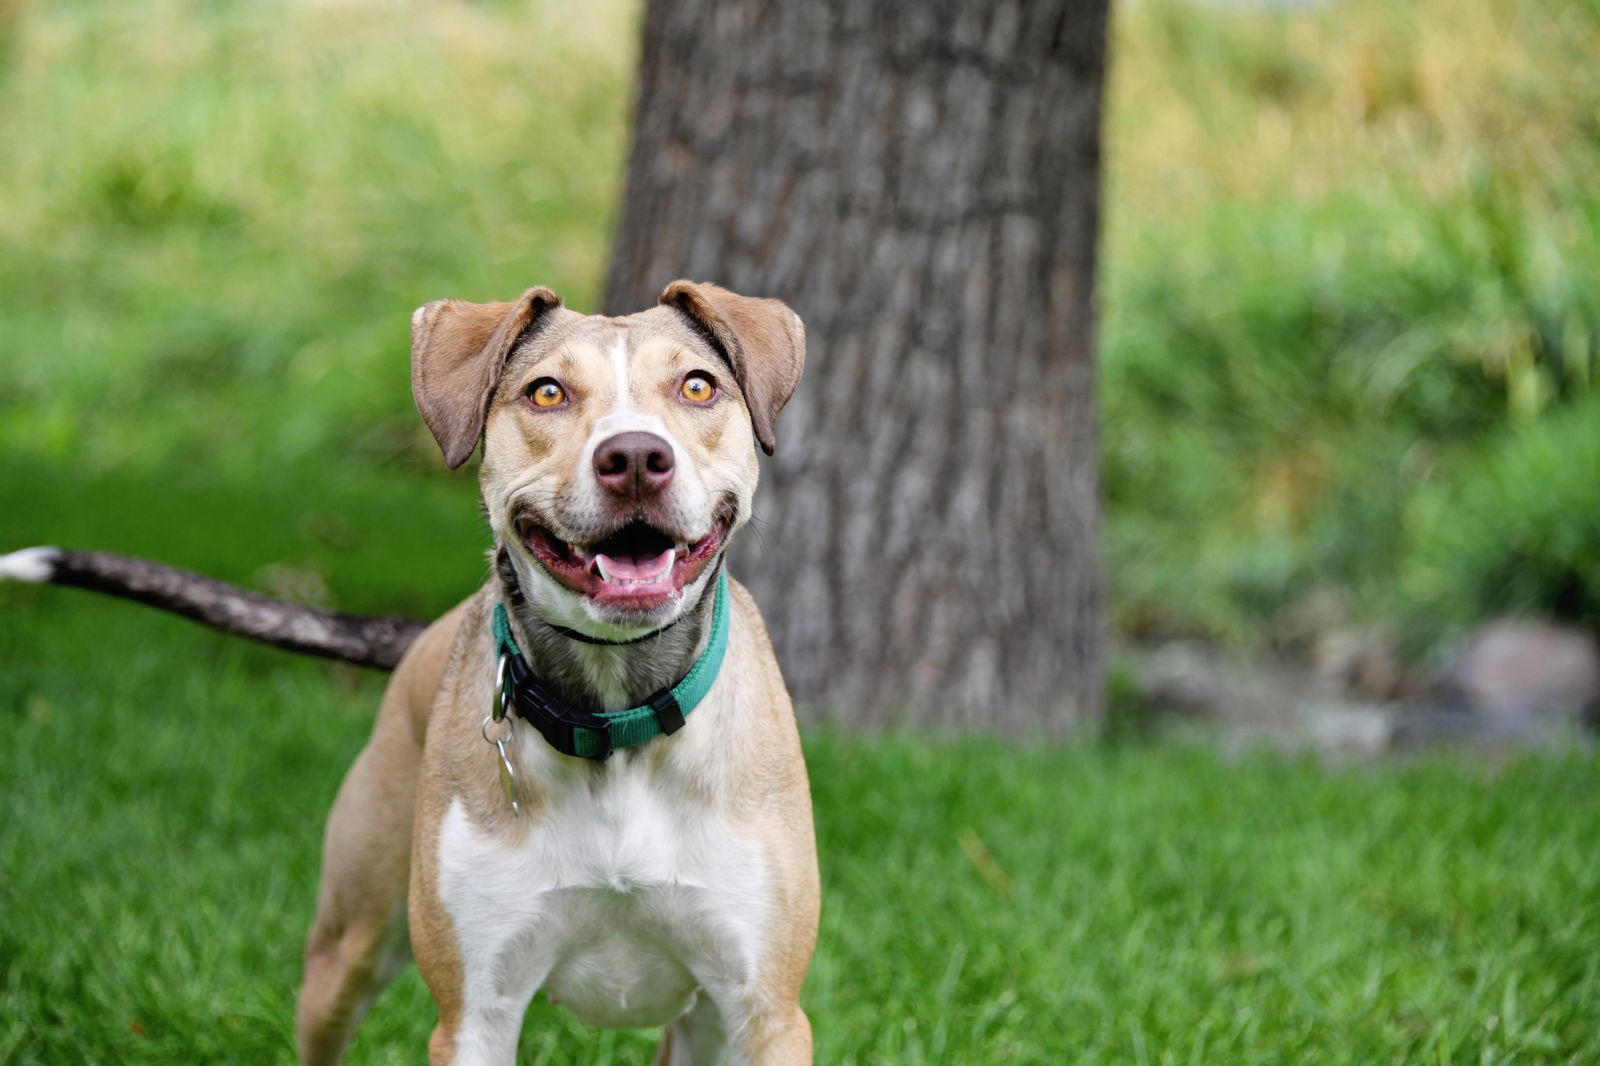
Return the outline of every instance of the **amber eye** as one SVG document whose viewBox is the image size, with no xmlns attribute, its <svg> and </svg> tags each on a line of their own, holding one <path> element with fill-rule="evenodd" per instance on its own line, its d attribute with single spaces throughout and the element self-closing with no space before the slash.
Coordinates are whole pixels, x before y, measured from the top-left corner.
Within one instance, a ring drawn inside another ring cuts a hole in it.
<svg viewBox="0 0 1600 1066">
<path fill-rule="evenodd" d="M 680 389 L 680 393 L 685 399 L 695 403 L 705 403 L 712 399 L 715 393 L 715 388 L 710 379 L 700 373 L 692 373 L 685 378 Z"/>
<path fill-rule="evenodd" d="M 562 405 L 566 400 L 566 394 L 560 385 L 552 379 L 544 378 L 536 381 L 528 388 L 527 395 L 534 406 L 542 408 L 548 408 Z"/>
</svg>

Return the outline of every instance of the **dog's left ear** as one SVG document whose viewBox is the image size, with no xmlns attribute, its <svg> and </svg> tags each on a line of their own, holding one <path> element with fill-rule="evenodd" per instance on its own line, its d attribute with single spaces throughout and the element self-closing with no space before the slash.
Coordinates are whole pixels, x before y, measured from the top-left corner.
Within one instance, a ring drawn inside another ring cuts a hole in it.
<svg viewBox="0 0 1600 1066">
<path fill-rule="evenodd" d="M 450 299 L 430 302 L 419 308 L 412 316 L 412 382 L 415 401 L 424 420 L 439 445 L 449 469 L 455 469 L 471 457 L 481 435 L 489 403 L 513 345 L 538 319 L 563 306 L 561 298 L 545 287 L 533 287 L 514 302 L 474 303 Z"/>
<path fill-rule="evenodd" d="M 659 303 L 677 308 L 708 334 L 730 364 L 748 406 L 755 435 L 767 455 L 774 453 L 774 421 L 795 390 L 802 372 L 805 355 L 804 327 L 799 317 L 780 300 L 745 297 L 716 285 L 678 280 L 670 284 L 662 293 Z"/>
</svg>

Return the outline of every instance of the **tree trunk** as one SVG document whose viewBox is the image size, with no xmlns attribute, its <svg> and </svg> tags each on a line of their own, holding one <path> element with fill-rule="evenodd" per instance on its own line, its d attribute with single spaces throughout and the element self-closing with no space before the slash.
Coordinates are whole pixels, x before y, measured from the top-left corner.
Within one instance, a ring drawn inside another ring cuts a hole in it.
<svg viewBox="0 0 1600 1066">
<path fill-rule="evenodd" d="M 800 390 L 777 424 L 777 455 L 765 471 L 756 527 L 736 549 L 735 570 L 758 595 L 801 712 L 830 720 L 1052 731 L 1098 720 L 1102 707 L 1102 603 L 1092 369 L 1100 123 L 1107 0 L 928 0 L 649 0 L 626 192 L 608 280 L 607 306 L 615 314 L 648 305 L 671 278 L 716 281 L 744 294 L 784 298 L 807 324 L 808 362 Z"/>
</svg>

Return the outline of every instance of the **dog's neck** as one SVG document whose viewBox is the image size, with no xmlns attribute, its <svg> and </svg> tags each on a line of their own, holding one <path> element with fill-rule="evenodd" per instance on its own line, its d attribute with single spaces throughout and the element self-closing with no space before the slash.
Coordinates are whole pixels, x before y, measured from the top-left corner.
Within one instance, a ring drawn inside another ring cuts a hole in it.
<svg viewBox="0 0 1600 1066">
<path fill-rule="evenodd" d="M 523 595 L 513 563 L 505 550 L 495 551 L 495 582 L 498 594 L 510 614 L 518 646 L 534 674 L 576 710 L 592 713 L 615 711 L 639 705 L 655 693 L 680 681 L 706 646 L 711 622 L 715 568 L 708 572 L 700 597 L 675 623 L 641 640 L 623 644 L 592 644 L 566 634 L 541 617 Z"/>
</svg>

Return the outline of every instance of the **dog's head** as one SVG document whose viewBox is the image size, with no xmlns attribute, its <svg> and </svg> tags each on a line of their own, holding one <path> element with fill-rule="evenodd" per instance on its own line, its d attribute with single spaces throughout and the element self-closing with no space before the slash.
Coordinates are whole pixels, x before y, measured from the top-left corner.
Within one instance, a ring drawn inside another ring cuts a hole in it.
<svg viewBox="0 0 1600 1066">
<path fill-rule="evenodd" d="M 677 281 L 665 289 L 658 307 L 622 318 L 577 314 L 547 288 L 531 288 L 512 304 L 439 300 L 419 308 L 412 318 L 412 378 L 416 403 L 452 469 L 485 442 L 480 482 L 493 531 L 508 548 L 529 602 L 550 622 L 611 639 L 668 624 L 700 598 L 730 537 L 748 518 L 757 479 L 756 440 L 771 455 L 774 420 L 798 383 L 804 359 L 804 334 L 799 318 L 780 301 L 742 297 L 714 285 Z"/>
</svg>

